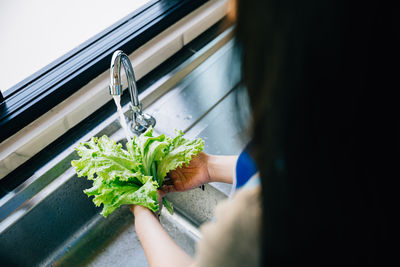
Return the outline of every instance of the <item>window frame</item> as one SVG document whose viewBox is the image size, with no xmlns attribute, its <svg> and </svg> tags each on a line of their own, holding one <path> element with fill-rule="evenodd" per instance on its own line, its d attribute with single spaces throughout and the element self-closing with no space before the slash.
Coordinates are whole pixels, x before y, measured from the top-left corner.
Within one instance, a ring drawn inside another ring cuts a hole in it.
<svg viewBox="0 0 400 267">
<path fill-rule="evenodd" d="M 114 51 L 120 49 L 129 54 L 147 42 L 173 24 L 210 0 L 153 0 L 93 37 L 79 46 L 6 91 L 0 95 L 0 143 L 8 138 L 67 98 L 109 68 L 112 55 Z"/>
</svg>

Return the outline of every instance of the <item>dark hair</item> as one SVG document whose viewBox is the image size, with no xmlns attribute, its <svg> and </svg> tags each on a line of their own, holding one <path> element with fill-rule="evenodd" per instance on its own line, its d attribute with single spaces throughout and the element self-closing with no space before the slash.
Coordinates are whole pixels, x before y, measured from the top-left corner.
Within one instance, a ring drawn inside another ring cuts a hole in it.
<svg viewBox="0 0 400 267">
<path fill-rule="evenodd" d="M 237 21 L 236 29 L 238 44 L 241 49 L 243 67 L 243 81 L 248 91 L 252 109 L 253 125 L 252 129 L 254 154 L 262 179 L 263 226 L 262 230 L 262 263 L 272 265 L 282 265 L 286 263 L 331 265 L 375 264 L 384 261 L 385 245 L 387 241 L 387 218 L 384 209 L 384 191 L 380 142 L 378 133 L 383 125 L 374 106 L 379 99 L 379 93 L 387 74 L 387 62 L 391 55 L 391 47 L 387 40 L 386 29 L 391 26 L 390 13 L 376 2 L 372 4 L 366 1 L 359 5 L 352 1 L 319 1 L 272 0 L 268 1 L 238 0 Z"/>
</svg>

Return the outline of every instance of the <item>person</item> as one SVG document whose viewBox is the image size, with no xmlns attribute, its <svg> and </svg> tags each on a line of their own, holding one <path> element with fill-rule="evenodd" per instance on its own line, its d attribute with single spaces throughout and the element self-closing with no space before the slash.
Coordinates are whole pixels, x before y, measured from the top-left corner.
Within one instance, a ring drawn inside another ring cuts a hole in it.
<svg viewBox="0 0 400 267">
<path fill-rule="evenodd" d="M 394 18 L 387 7 L 377 2 L 334 0 L 320 1 L 268 0 L 264 1 L 238 0 L 234 4 L 237 48 L 242 61 L 243 82 L 249 95 L 252 119 L 251 134 L 252 146 L 248 152 L 255 161 L 261 184 L 248 189 L 239 189 L 233 198 L 217 207 L 216 220 L 202 227 L 203 237 L 193 260 L 174 243 L 151 212 L 140 206 L 132 206 L 136 229 L 150 266 L 270 266 L 296 264 L 319 265 L 371 265 L 384 264 L 389 261 L 388 237 L 387 194 L 383 178 L 386 165 L 382 148 L 390 143 L 390 138 L 380 138 L 385 124 L 382 114 L 386 109 L 375 108 L 382 100 L 381 88 L 390 86 L 390 61 L 394 48 L 390 39 L 394 34 L 386 34 Z M 169 173 L 170 183 L 162 187 L 161 194 L 173 191 L 184 191 L 212 181 L 232 182 L 233 168 L 238 157 L 209 155 L 202 152 L 188 165 Z"/>
</svg>

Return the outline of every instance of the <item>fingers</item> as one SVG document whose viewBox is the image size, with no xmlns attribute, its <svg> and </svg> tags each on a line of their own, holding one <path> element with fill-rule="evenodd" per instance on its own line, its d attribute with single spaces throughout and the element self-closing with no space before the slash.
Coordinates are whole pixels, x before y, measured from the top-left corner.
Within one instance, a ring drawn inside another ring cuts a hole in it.
<svg viewBox="0 0 400 267">
<path fill-rule="evenodd" d="M 166 177 L 163 182 L 163 185 L 173 185 L 174 183 L 173 179 L 169 178 L 171 177 Z"/>
<path fill-rule="evenodd" d="M 162 197 L 171 192 L 176 192 L 176 190 L 174 186 L 175 185 L 166 185 L 164 184 L 159 190 L 159 192 Z"/>
<path fill-rule="evenodd" d="M 162 203 L 162 199 L 164 196 L 160 189 L 157 190 L 158 196 L 157 201 L 160 203 Z"/>
<path fill-rule="evenodd" d="M 169 178 L 168 179 L 176 180 L 174 179 L 179 179 L 180 177 L 180 173 L 179 168 L 175 170 L 173 170 L 167 173 L 167 178 L 165 178 L 165 179 Z"/>
</svg>

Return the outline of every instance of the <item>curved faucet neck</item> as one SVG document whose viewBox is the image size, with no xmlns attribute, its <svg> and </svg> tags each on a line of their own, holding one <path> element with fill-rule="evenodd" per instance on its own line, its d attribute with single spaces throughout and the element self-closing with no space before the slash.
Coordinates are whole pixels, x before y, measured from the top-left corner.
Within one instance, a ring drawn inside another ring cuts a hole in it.
<svg viewBox="0 0 400 267">
<path fill-rule="evenodd" d="M 128 89 L 130 94 L 132 106 L 140 109 L 140 104 L 138 98 L 138 92 L 136 84 L 136 81 L 132 65 L 128 56 L 120 50 L 114 52 L 111 62 L 110 73 L 110 78 L 111 82 L 110 87 L 110 95 L 122 95 L 122 90 L 123 90 L 122 86 L 121 75 L 121 64 L 124 68 L 127 79 L 128 85 Z"/>
</svg>

